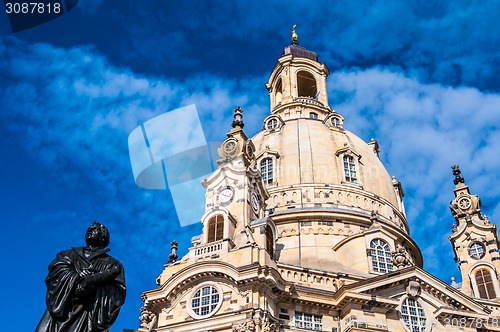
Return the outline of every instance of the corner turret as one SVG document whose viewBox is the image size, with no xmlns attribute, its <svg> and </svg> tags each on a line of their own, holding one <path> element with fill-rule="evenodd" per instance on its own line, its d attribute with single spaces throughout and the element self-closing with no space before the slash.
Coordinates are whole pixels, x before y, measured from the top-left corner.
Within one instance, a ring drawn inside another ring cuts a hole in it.
<svg viewBox="0 0 500 332">
<path fill-rule="evenodd" d="M 490 223 L 488 218 L 481 213 L 481 199 L 476 195 L 472 195 L 462 176 L 458 165 L 452 166 L 455 186 L 454 192 L 455 198 L 450 204 L 450 210 L 456 222 L 452 226 L 452 233 L 449 237 L 455 253 L 455 260 L 459 265 L 462 277 L 461 285 L 455 284 L 463 293 L 476 298 L 499 301 L 500 297 L 500 287 L 498 277 L 500 266 L 499 243 L 496 225 Z"/>
</svg>

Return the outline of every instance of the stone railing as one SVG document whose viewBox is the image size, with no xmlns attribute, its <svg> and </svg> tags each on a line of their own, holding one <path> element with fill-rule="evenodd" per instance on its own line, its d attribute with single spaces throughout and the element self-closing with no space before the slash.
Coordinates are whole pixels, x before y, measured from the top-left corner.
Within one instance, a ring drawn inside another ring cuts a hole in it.
<svg viewBox="0 0 500 332">
<path fill-rule="evenodd" d="M 306 104 L 310 104 L 322 107 L 324 106 L 323 103 L 322 103 L 315 99 L 311 97 L 294 97 L 294 101 L 299 102 L 305 103 Z"/>
<path fill-rule="evenodd" d="M 385 219 L 398 227 L 407 231 L 407 225 L 405 216 L 393 205 L 386 200 L 366 191 L 345 186 L 309 186 L 305 185 L 300 187 L 292 187 L 284 186 L 270 189 L 270 198 L 267 203 L 270 208 L 274 208 L 276 212 L 293 208 L 340 208 L 369 213 L 375 211 L 381 219 Z"/>
<path fill-rule="evenodd" d="M 281 276 L 285 279 L 289 281 L 297 282 L 301 282 L 318 285 L 319 284 L 327 290 L 336 291 L 343 283 L 337 278 L 330 276 L 325 276 L 323 272 L 312 272 L 296 271 L 285 269 L 280 269 L 279 271 Z"/>
<path fill-rule="evenodd" d="M 217 241 L 219 242 L 210 243 L 202 246 L 196 247 L 193 248 L 195 257 L 196 256 L 203 256 L 212 254 L 222 250 L 224 248 L 224 244 L 223 241 Z"/>
</svg>

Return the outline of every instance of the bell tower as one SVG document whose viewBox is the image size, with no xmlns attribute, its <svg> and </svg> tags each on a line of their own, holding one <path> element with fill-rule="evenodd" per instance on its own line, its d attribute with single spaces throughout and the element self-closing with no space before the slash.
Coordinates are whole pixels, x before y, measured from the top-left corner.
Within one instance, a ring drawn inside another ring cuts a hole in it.
<svg viewBox="0 0 500 332">
<path fill-rule="evenodd" d="M 262 180 L 261 174 L 255 166 L 255 147 L 253 143 L 246 135 L 243 130 L 242 109 L 238 106 L 234 111 L 234 120 L 232 124 L 232 130 L 227 133 L 227 138 L 218 149 L 218 153 L 221 159 L 217 160 L 219 168 L 201 183 L 206 189 L 206 200 L 205 213 L 202 217 L 203 233 L 201 237 L 197 239 L 195 245 L 207 245 L 214 242 L 227 250 L 244 245 L 253 240 L 247 229 L 251 221 L 263 218 L 264 214 L 265 202 L 269 196 Z"/>
<path fill-rule="evenodd" d="M 462 278 L 461 291 L 472 297 L 491 300 L 500 300 L 499 274 L 500 268 L 499 241 L 496 226 L 489 221 L 488 217 L 481 213 L 481 202 L 479 197 L 470 193 L 469 188 L 465 183 L 458 165 L 453 165 L 453 171 L 455 188 L 454 190 L 455 198 L 450 204 L 451 212 L 457 222 L 452 225 L 452 233 L 449 237 L 455 253 L 455 259 L 458 263 Z"/>
</svg>

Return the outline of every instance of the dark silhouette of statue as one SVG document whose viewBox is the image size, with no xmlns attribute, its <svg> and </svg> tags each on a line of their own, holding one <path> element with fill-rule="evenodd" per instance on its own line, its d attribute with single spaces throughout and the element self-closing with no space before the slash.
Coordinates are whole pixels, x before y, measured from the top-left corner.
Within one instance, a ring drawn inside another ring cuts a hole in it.
<svg viewBox="0 0 500 332">
<path fill-rule="evenodd" d="M 88 229 L 85 236 L 87 246 L 61 251 L 48 267 L 49 272 L 45 281 L 47 288 L 46 302 L 47 309 L 36 329 L 35 332 L 106 332 L 115 321 L 118 315 L 120 308 L 124 303 L 126 291 L 123 267 L 119 261 L 108 255 L 109 233 L 106 227 L 98 222 L 94 222 Z"/>
</svg>

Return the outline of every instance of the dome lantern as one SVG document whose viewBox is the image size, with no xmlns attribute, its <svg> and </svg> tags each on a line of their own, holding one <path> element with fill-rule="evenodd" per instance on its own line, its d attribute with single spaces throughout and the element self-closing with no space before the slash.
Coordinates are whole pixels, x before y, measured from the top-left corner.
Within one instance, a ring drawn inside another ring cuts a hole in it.
<svg viewBox="0 0 500 332">
<path fill-rule="evenodd" d="M 329 74 L 329 71 L 326 65 L 319 62 L 317 54 L 304 48 L 299 46 L 298 37 L 296 30 L 296 25 L 294 25 L 292 31 L 292 41 L 291 45 L 285 47 L 282 54 L 274 68 L 266 85 L 270 94 L 271 114 L 280 114 L 284 119 L 293 118 L 313 118 L 323 120 L 331 111 L 328 102 L 326 80 Z M 311 112 L 304 111 L 307 107 Z"/>
</svg>

